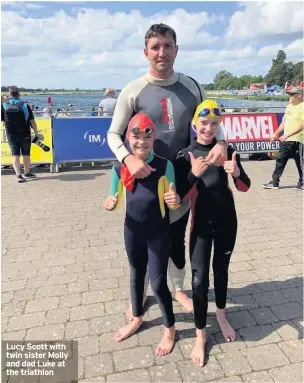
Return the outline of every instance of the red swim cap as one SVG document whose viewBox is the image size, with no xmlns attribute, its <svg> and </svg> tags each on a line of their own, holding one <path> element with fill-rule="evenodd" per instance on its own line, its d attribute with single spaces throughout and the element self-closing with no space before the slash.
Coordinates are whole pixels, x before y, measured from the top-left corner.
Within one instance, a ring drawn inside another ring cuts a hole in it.
<svg viewBox="0 0 304 383">
<path fill-rule="evenodd" d="M 147 114 L 141 113 L 139 113 L 134 116 L 133 116 L 128 125 L 127 134 L 127 138 L 128 138 L 132 130 L 132 129 L 137 128 L 144 133 L 146 128 L 151 128 L 155 133 L 155 126 L 153 122 Z"/>
</svg>

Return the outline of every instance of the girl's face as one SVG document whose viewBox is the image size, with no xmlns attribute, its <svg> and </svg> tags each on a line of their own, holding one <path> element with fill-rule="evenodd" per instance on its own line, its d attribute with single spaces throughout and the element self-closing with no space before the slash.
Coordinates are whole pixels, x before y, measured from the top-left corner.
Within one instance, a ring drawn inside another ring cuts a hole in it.
<svg viewBox="0 0 304 383">
<path fill-rule="evenodd" d="M 131 130 L 128 138 L 132 153 L 137 157 L 141 159 L 146 159 L 150 156 L 149 155 L 153 150 L 153 145 L 155 137 L 155 135 L 154 131 L 148 133 L 146 132 L 141 131 L 137 134 L 133 134 Z"/>
<path fill-rule="evenodd" d="M 212 142 L 213 138 L 218 134 L 219 130 L 220 123 L 220 119 L 217 117 L 198 117 L 196 128 L 197 136 L 197 142 L 204 144 L 208 144 Z"/>
</svg>

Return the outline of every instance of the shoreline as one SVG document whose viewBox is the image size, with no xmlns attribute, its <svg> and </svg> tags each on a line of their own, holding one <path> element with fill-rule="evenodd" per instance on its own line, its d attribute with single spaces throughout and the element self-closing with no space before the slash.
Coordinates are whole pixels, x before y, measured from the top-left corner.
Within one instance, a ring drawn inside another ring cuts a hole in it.
<svg viewBox="0 0 304 383">
<path fill-rule="evenodd" d="M 61 91 L 55 92 L 57 91 L 43 92 L 36 92 L 26 91 L 24 92 L 20 91 L 21 95 L 24 96 L 43 96 L 62 95 L 67 95 L 74 94 L 72 95 L 82 94 L 103 94 L 104 91 L 80 91 L 74 92 L 76 91 Z M 8 92 L 4 91 L 1 91 L 1 96 L 8 95 Z"/>
<path fill-rule="evenodd" d="M 228 94 L 220 95 L 212 93 L 206 92 L 207 96 L 211 98 L 233 100 L 231 99 L 235 99 L 247 101 L 271 101 L 284 102 L 288 102 L 289 98 L 289 96 L 288 95 L 284 96 L 277 96 L 259 95 L 255 96 L 235 95 L 230 95 Z"/>
<path fill-rule="evenodd" d="M 206 93 L 208 97 L 213 98 L 225 100 L 230 100 L 235 99 L 247 101 L 268 101 L 287 102 L 289 98 L 288 96 L 270 96 L 266 95 L 254 96 L 236 95 L 224 94 L 220 95 L 212 93 L 207 91 Z M 48 97 L 46 96 L 67 95 L 80 95 L 89 94 L 103 96 L 103 90 L 97 91 L 61 91 L 55 92 L 57 91 L 43 92 L 21 92 L 21 96 L 25 97 L 28 96 L 43 96 Z M 8 95 L 9 92 L 1 91 L 1 96 Z"/>
</svg>

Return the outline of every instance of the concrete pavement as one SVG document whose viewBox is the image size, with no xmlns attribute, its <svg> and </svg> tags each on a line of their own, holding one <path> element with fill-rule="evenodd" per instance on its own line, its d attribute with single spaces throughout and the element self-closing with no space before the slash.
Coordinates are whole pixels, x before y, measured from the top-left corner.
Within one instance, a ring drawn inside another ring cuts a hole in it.
<svg viewBox="0 0 304 383">
<path fill-rule="evenodd" d="M 123 208 L 116 212 L 105 212 L 103 202 L 109 188 L 110 168 L 75 170 L 57 174 L 38 173 L 39 179 L 23 184 L 17 184 L 13 175 L 2 171 L 2 340 L 79 340 L 79 383 L 112 382 L 197 382 L 201 381 L 220 382 L 303 382 L 303 345 L 302 341 L 303 319 L 303 192 L 292 190 L 297 180 L 295 165 L 290 160 L 285 171 L 279 191 L 265 190 L 259 185 L 271 179 L 275 161 L 261 162 L 243 162 L 252 182 L 251 190 L 246 193 L 234 192 L 239 220 L 238 241 L 231 261 L 228 303 L 228 317 L 237 332 L 237 341 L 229 344 L 224 342 L 214 316 L 214 293 L 211 285 L 208 324 L 209 337 L 207 362 L 204 368 L 196 368 L 189 359 L 195 333 L 192 314 L 185 313 L 175 301 L 176 324 L 178 340 L 171 355 L 164 357 L 155 357 L 154 351 L 162 330 L 160 310 L 150 292 L 144 326 L 140 332 L 124 342 L 115 343 L 112 332 L 128 322 L 124 314 L 129 302 L 129 271 L 123 243 Z M 191 291 L 189 261 L 187 261 L 186 289 Z"/>
</svg>

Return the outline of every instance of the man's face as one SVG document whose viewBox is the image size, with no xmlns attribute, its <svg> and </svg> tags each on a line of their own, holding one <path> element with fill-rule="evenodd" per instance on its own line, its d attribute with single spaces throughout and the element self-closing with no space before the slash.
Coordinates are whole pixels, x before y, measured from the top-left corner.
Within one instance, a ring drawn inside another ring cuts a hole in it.
<svg viewBox="0 0 304 383">
<path fill-rule="evenodd" d="M 178 48 L 175 44 L 174 40 L 172 36 L 168 34 L 164 36 L 160 35 L 153 37 L 148 40 L 147 46 L 144 50 L 144 54 L 150 63 L 152 69 L 157 73 L 163 75 L 170 75 L 173 70 L 173 66 L 175 59 L 177 55 Z"/>
<path fill-rule="evenodd" d="M 302 102 L 303 100 L 303 95 L 299 94 L 290 94 L 289 97 L 289 101 L 294 105 L 296 105 Z"/>
</svg>

